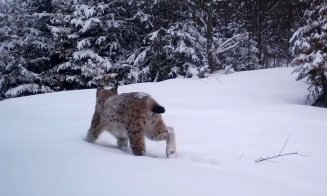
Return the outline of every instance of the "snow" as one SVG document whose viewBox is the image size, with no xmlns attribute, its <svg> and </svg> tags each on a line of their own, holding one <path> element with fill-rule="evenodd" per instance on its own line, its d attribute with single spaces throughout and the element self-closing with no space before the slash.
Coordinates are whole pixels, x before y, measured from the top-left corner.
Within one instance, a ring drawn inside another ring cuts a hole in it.
<svg viewBox="0 0 327 196">
<path fill-rule="evenodd" d="M 107 38 L 106 36 L 99 36 L 96 41 L 95 43 L 98 45 L 99 45 L 104 42 Z"/>
<path fill-rule="evenodd" d="M 14 97 L 19 96 L 26 92 L 30 92 L 34 94 L 38 93 L 42 93 L 51 92 L 53 91 L 48 87 L 41 85 L 43 86 L 41 86 L 37 84 L 23 84 L 16 87 L 12 88 L 5 93 L 5 96 L 8 97 Z"/>
<path fill-rule="evenodd" d="M 318 66 L 324 63 L 324 60 L 320 50 L 316 53 L 316 56 L 312 64 L 314 67 L 320 67 Z"/>
<path fill-rule="evenodd" d="M 322 30 L 326 31 L 327 29 L 327 23 L 323 25 L 325 26 L 322 27 Z"/>
<path fill-rule="evenodd" d="M 79 60 L 87 58 L 90 58 L 95 59 L 99 61 L 103 61 L 104 59 L 94 52 L 93 50 L 89 49 L 83 49 L 78 51 L 77 51 L 73 53 L 73 57 L 75 60 Z"/>
<path fill-rule="evenodd" d="M 144 50 L 139 54 L 138 55 L 135 59 L 133 66 L 137 67 L 139 65 L 143 62 L 145 58 L 147 53 L 147 52 L 151 49 L 147 48 Z"/>
<path fill-rule="evenodd" d="M 85 38 L 87 39 L 82 39 L 81 41 L 77 42 L 77 49 L 79 50 L 83 50 L 81 49 L 85 48 L 85 46 L 89 47 L 91 44 L 91 39 L 89 38 Z"/>
<path fill-rule="evenodd" d="M 140 91 L 149 94 L 167 109 L 163 116 L 167 124 L 174 127 L 176 134 L 178 155 L 177 159 L 166 159 L 165 154 L 165 142 L 154 142 L 147 140 L 147 154 L 143 157 L 137 157 L 120 151 L 116 148 L 115 141 L 111 135 L 104 133 L 94 145 L 84 141 L 93 114 L 95 101 L 95 89 L 62 92 L 31 96 L 0 101 L 0 152 L 1 156 L 0 167 L 0 195 L 21 196 L 41 196 L 76 195 L 80 196 L 99 195 L 178 195 L 184 195 L 287 196 L 324 196 L 327 191 L 327 171 L 326 167 L 327 155 L 327 109 L 305 106 L 306 83 L 296 82 L 291 68 L 278 68 L 276 69 L 253 71 L 223 75 L 217 74 L 205 79 L 177 79 L 156 83 L 145 83 L 118 87 L 120 93 Z M 305 156 L 294 155 L 277 158 L 269 162 L 253 163 L 259 157 L 272 156 L 279 153 L 288 135 L 289 139 L 283 153 L 298 152 Z"/>
<path fill-rule="evenodd" d="M 121 22 L 123 21 L 118 21 L 118 22 L 113 19 L 111 20 L 106 20 L 106 24 L 108 28 L 116 28 L 117 29 L 121 27 L 120 22 Z"/>
<path fill-rule="evenodd" d="M 101 21 L 97 18 L 91 18 L 87 20 L 85 20 L 85 22 L 83 24 L 81 30 L 80 28 L 80 32 L 84 33 L 89 30 L 92 24 L 97 23 L 101 23 Z"/>
<path fill-rule="evenodd" d="M 0 80 L 0 88 L 1 88 L 5 81 L 4 77 L 1 77 Z"/>
<path fill-rule="evenodd" d="M 51 31 L 51 32 L 55 37 L 59 37 L 58 34 L 62 32 L 61 28 L 55 27 L 57 26 L 48 25 L 47 26 Z"/>
<path fill-rule="evenodd" d="M 310 49 L 310 44 L 308 42 L 304 41 L 303 43 L 302 41 L 302 47 L 307 48 L 307 50 Z"/>
<path fill-rule="evenodd" d="M 152 41 L 156 39 L 157 39 L 159 31 L 159 30 L 156 31 L 149 34 L 149 39 Z"/>
<path fill-rule="evenodd" d="M 82 15 L 82 13 L 88 18 L 90 18 L 96 14 L 96 9 L 95 11 L 94 7 L 91 7 L 87 5 L 81 5 L 77 7 L 77 11 L 74 12 L 75 15 Z"/>
<path fill-rule="evenodd" d="M 234 36 L 228 39 L 223 42 L 221 41 L 223 40 L 217 39 L 218 41 L 219 46 L 215 49 L 215 53 L 218 54 L 223 53 L 231 49 L 236 47 L 239 43 L 237 40 L 236 43 L 233 43 L 233 41 L 234 41 L 243 36 L 244 35 L 238 34 L 234 35 L 232 35 Z M 220 43 L 221 42 L 223 43 Z"/>
<path fill-rule="evenodd" d="M 295 41 L 304 34 L 304 31 L 305 33 L 308 29 L 308 27 L 306 26 L 302 27 L 301 27 L 296 31 L 295 31 L 290 39 L 290 41 L 291 43 Z"/>
</svg>

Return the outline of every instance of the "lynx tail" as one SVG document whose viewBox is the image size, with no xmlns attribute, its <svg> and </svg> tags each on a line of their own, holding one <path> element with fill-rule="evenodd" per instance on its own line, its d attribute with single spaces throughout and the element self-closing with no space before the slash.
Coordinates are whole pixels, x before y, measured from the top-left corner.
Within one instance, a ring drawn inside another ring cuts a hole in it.
<svg viewBox="0 0 327 196">
<path fill-rule="evenodd" d="M 159 105 L 154 105 L 151 110 L 153 113 L 164 113 L 165 112 L 165 108 Z"/>
</svg>

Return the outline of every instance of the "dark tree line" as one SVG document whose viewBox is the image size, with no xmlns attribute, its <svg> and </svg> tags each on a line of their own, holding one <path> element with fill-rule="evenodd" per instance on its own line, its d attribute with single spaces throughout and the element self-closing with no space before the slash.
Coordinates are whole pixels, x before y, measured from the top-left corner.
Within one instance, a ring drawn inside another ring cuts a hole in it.
<svg viewBox="0 0 327 196">
<path fill-rule="evenodd" d="M 306 23 L 303 19 L 304 13 L 310 6 L 312 1 L 280 0 L 227 0 L 223 1 L 209 0 L 82 0 L 5 0 L 0 2 L 0 98 L 7 98 L 31 94 L 73 89 L 92 88 L 102 85 L 106 74 L 118 73 L 118 79 L 120 83 L 125 84 L 149 81 L 159 81 L 177 77 L 203 77 L 218 70 L 226 72 L 249 70 L 282 66 L 290 63 L 293 55 L 289 41 L 295 31 Z"/>
</svg>

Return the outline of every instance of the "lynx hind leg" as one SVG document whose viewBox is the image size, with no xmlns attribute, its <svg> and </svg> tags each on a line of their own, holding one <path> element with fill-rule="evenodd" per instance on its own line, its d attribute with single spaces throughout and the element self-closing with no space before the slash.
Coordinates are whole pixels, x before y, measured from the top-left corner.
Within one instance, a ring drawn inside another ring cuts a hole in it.
<svg viewBox="0 0 327 196">
<path fill-rule="evenodd" d="M 152 140 L 157 141 L 165 140 L 166 142 L 166 154 L 168 158 L 171 158 L 176 157 L 176 147 L 175 138 L 174 129 L 171 127 L 162 126 L 162 128 L 156 129 L 152 131 L 148 132 L 147 137 Z"/>
<path fill-rule="evenodd" d="M 93 143 L 94 142 L 98 139 L 99 135 L 103 132 L 102 128 L 99 126 L 95 126 L 97 127 L 90 127 L 90 129 L 89 129 L 86 137 L 86 141 Z"/>
<path fill-rule="evenodd" d="M 130 145 L 131 148 L 134 155 L 138 156 L 142 156 L 146 153 L 145 152 L 144 130 L 141 128 L 128 128 L 127 133 L 128 133 L 128 137 Z"/>
<path fill-rule="evenodd" d="M 175 135 L 173 127 L 167 127 L 168 135 L 166 142 L 167 143 L 166 152 L 167 157 L 170 158 L 176 157 L 176 146 Z"/>
<path fill-rule="evenodd" d="M 92 119 L 90 128 L 89 129 L 86 136 L 86 141 L 94 143 L 92 142 L 95 142 L 97 140 L 102 131 L 100 125 L 100 118 L 97 111 L 95 111 L 95 112 Z"/>
<path fill-rule="evenodd" d="M 101 133 L 102 133 L 102 130 L 99 128 L 90 128 L 88 131 L 86 138 L 85 137 L 86 141 L 87 141 L 92 143 L 96 141 Z"/>
<path fill-rule="evenodd" d="M 125 152 L 129 151 L 128 150 L 128 138 L 122 137 L 121 138 L 117 138 L 117 147 L 121 150 Z"/>
</svg>

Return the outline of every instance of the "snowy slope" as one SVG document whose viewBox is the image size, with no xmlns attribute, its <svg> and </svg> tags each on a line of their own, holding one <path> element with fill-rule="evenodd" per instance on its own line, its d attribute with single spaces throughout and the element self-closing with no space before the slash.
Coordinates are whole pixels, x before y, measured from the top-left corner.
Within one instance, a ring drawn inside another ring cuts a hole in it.
<svg viewBox="0 0 327 196">
<path fill-rule="evenodd" d="M 327 110 L 304 105 L 307 86 L 303 83 L 294 81 L 290 68 L 273 69 L 238 73 L 227 75 L 215 75 L 206 79 L 178 79 L 155 83 L 138 84 L 119 87 L 120 92 L 142 91 L 153 95 L 166 109 L 164 120 L 175 128 L 177 140 L 178 159 L 165 159 L 165 143 L 147 141 L 147 157 L 137 157 L 119 151 L 115 146 L 116 142 L 111 135 L 104 133 L 94 145 L 83 140 L 90 123 L 94 108 L 95 90 L 82 90 L 39 95 L 7 100 L 0 102 L 0 196 L 66 196 L 76 195 L 80 196 L 101 195 L 181 195 L 286 196 L 325 196 L 327 192 L 327 170 L 326 166 L 327 156 Z M 253 163 L 260 157 L 275 155 L 279 153 L 288 134 L 290 138 L 283 152 L 298 152 L 306 156 L 291 155 L 275 159 L 270 162 Z"/>
</svg>

